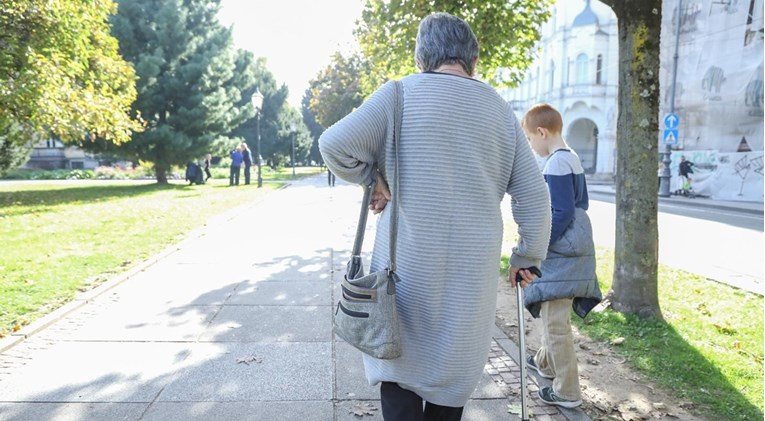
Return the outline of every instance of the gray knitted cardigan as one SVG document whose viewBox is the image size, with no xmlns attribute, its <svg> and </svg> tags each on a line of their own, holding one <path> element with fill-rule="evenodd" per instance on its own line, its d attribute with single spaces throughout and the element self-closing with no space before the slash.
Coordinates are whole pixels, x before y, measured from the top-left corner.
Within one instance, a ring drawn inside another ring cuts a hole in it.
<svg viewBox="0 0 765 421">
<path fill-rule="evenodd" d="M 511 256 L 511 263 L 519 267 L 538 266 L 545 255 L 550 233 L 550 203 L 545 183 L 517 120 L 507 103 L 489 86 L 477 80 L 439 73 L 422 73 L 403 78 L 404 111 L 399 152 L 400 202 L 397 250 L 397 272 L 401 279 L 397 289 L 397 308 L 399 313 L 403 356 L 394 360 L 380 360 L 364 355 L 366 376 L 371 386 L 383 381 L 395 382 L 435 404 L 455 407 L 464 406 L 477 385 L 488 356 L 495 313 L 503 226 L 500 203 L 506 193 L 511 194 L 513 217 L 519 227 L 520 239 Z M 394 154 L 392 141 L 395 88 L 390 81 L 372 95 L 363 105 L 327 130 L 320 138 L 320 150 L 329 169 L 339 177 L 352 183 L 371 181 L 373 164 L 377 163 L 384 177 L 392 185 Z M 387 268 L 390 206 L 380 216 L 371 264 L 371 271 Z"/>
</svg>

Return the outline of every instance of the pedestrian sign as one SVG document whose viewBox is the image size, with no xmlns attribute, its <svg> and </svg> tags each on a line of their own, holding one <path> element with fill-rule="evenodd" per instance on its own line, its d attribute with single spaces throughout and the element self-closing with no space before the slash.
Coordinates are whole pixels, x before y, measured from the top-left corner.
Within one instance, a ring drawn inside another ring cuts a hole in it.
<svg viewBox="0 0 765 421">
<path fill-rule="evenodd" d="M 664 132 L 663 139 L 663 143 L 666 145 L 674 145 L 678 143 L 678 139 L 679 135 L 677 129 L 665 129 Z"/>
<path fill-rule="evenodd" d="M 665 128 L 668 129 L 677 129 L 679 125 L 680 119 L 678 115 L 674 113 L 670 113 L 665 116 L 664 120 Z"/>
</svg>

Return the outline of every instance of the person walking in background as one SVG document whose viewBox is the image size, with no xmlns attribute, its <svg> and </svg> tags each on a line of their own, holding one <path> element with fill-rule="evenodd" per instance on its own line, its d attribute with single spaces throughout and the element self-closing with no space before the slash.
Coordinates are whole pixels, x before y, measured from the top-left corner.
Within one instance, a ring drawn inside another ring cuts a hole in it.
<svg viewBox="0 0 765 421">
<path fill-rule="evenodd" d="M 328 186 L 333 187 L 335 186 L 336 177 L 334 173 L 328 168 L 327 170 L 328 172 Z"/>
<path fill-rule="evenodd" d="M 204 171 L 206 175 L 205 182 L 207 182 L 211 177 L 211 161 L 212 155 L 208 153 L 205 157 L 204 162 Z"/>
<path fill-rule="evenodd" d="M 596 262 L 591 223 L 586 211 L 588 207 L 588 194 L 584 172 L 579 157 L 566 143 L 561 135 L 563 123 L 560 113 L 549 104 L 538 104 L 531 107 L 522 120 L 522 125 L 533 150 L 539 155 L 547 158 L 543 172 L 549 191 L 552 212 L 552 227 L 547 255 L 541 267 L 543 277 L 527 288 L 524 297 L 524 305 L 536 319 L 541 316 L 543 328 L 542 345 L 534 355 L 528 357 L 526 364 L 545 378 L 552 379 L 554 385 L 540 388 L 538 392 L 540 399 L 547 404 L 571 408 L 582 404 L 577 362 L 570 319 L 571 307 L 577 315 L 583 318 L 601 301 L 602 297 L 595 271 Z"/>
<path fill-rule="evenodd" d="M 366 377 L 370 385 L 380 384 L 382 413 L 385 420 L 461 420 L 463 408 L 478 384 L 488 356 L 494 324 L 503 226 L 500 204 L 505 194 L 512 195 L 512 215 L 519 228 L 520 239 L 510 258 L 510 283 L 514 286 L 517 273 L 524 288 L 536 278 L 527 268 L 540 265 L 548 243 L 550 226 L 549 196 L 534 157 L 510 106 L 492 87 L 473 78 L 479 50 L 476 37 L 466 21 L 445 13 L 435 13 L 422 19 L 416 39 L 415 62 L 421 72 L 402 78 L 404 107 L 399 145 L 399 207 L 397 249 L 397 303 L 402 349 L 401 357 L 385 361 L 363 354 Z M 391 195 L 386 183 L 393 181 L 395 160 L 393 138 L 397 86 L 391 81 L 380 87 L 365 103 L 323 133 L 318 144 L 326 165 L 339 178 L 358 185 L 377 179 L 369 208 L 375 213 L 380 213 L 370 271 L 382 270 L 388 266 L 390 215 L 386 207 Z M 479 164 L 465 166 L 464 161 Z"/>
<path fill-rule="evenodd" d="M 250 169 L 252 165 L 253 161 L 252 155 L 246 143 L 242 141 L 240 148 L 242 152 L 244 168 L 244 173 L 245 185 L 250 185 L 251 174 Z"/>
<path fill-rule="evenodd" d="M 681 189 L 683 193 L 688 194 L 692 189 L 692 180 L 690 174 L 694 173 L 693 167 L 695 164 L 687 159 L 683 154 L 680 159 L 679 168 L 679 175 L 681 178 Z"/>
<path fill-rule="evenodd" d="M 230 176 L 230 180 L 229 185 L 231 186 L 235 185 L 239 185 L 240 175 L 240 170 L 243 160 L 243 156 L 241 146 L 237 146 L 230 154 L 231 158 Z"/>
</svg>

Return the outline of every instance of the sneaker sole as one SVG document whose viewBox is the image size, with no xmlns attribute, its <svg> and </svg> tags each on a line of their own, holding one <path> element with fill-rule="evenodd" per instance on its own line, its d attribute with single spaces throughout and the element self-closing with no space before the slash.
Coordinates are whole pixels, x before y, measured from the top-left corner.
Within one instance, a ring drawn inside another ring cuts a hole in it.
<svg viewBox="0 0 765 421">
<path fill-rule="evenodd" d="M 540 376 L 543 378 L 548 379 L 554 379 L 554 376 L 549 376 L 541 372 L 537 366 L 533 365 L 532 365 L 527 362 L 527 367 L 534 370 Z"/>
<path fill-rule="evenodd" d="M 582 400 L 574 401 L 548 401 L 543 398 L 541 394 L 541 393 L 538 392 L 538 396 L 542 402 L 543 402 L 549 405 L 553 405 L 571 409 L 578 407 L 582 404 Z"/>
</svg>

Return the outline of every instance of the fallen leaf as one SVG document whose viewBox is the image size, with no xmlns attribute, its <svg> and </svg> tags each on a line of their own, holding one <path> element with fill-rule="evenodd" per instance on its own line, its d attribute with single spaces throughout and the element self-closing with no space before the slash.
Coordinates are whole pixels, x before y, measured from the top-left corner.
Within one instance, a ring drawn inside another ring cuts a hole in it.
<svg viewBox="0 0 765 421">
<path fill-rule="evenodd" d="M 374 415 L 374 411 L 379 409 L 370 403 L 366 402 L 358 402 L 351 408 L 349 412 L 355 416 L 360 417 L 366 416 L 366 415 L 370 416 Z"/>
<path fill-rule="evenodd" d="M 522 406 L 519 404 L 509 404 L 508 407 L 508 413 L 514 414 L 517 415 L 521 415 L 522 411 Z"/>
<path fill-rule="evenodd" d="M 697 305 L 696 308 L 701 314 L 709 316 L 711 313 L 707 308 L 705 303 L 701 303 Z"/>
<path fill-rule="evenodd" d="M 509 404 L 508 407 L 508 413 L 514 414 L 517 415 L 522 415 L 522 408 L 521 404 Z M 533 412 L 530 408 L 527 408 L 527 415 L 530 419 L 531 418 L 535 416 Z"/>
<path fill-rule="evenodd" d="M 730 327 L 731 326 L 726 326 L 718 323 L 714 323 L 713 326 L 721 333 L 730 335 L 736 333 L 736 330 Z"/>
<path fill-rule="evenodd" d="M 260 363 L 262 362 L 262 358 L 254 356 L 250 355 L 252 356 L 248 356 L 237 358 L 237 361 L 236 359 L 237 364 L 242 363 L 249 365 L 251 362 Z"/>
</svg>

